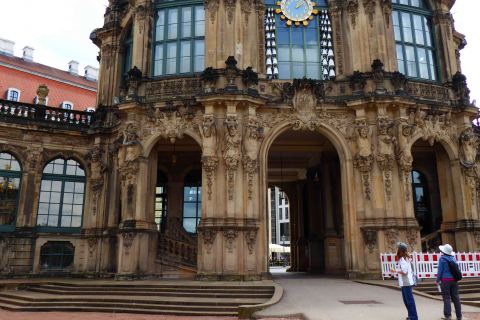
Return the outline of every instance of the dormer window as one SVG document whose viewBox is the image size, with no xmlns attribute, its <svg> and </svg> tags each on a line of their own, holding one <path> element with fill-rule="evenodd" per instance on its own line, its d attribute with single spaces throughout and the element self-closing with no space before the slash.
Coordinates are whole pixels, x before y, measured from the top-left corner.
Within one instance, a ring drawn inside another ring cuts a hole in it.
<svg viewBox="0 0 480 320">
<path fill-rule="evenodd" d="M 62 106 L 61 104 L 62 109 L 71 110 L 73 110 L 73 103 L 68 101 L 66 101 L 62 102 Z"/>
<path fill-rule="evenodd" d="M 21 91 L 19 89 L 13 88 L 9 88 L 7 92 L 7 99 L 11 101 L 20 101 L 20 97 Z"/>
</svg>

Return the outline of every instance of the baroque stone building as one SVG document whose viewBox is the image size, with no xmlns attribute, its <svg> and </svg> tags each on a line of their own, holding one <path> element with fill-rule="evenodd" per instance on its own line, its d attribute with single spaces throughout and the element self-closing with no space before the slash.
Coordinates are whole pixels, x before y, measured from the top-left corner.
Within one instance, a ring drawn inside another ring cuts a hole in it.
<svg viewBox="0 0 480 320">
<path fill-rule="evenodd" d="M 454 245 L 458 251 L 479 250 L 480 242 L 478 166 L 477 159 L 478 136 L 472 123 L 478 111 L 471 103 L 459 59 L 465 38 L 455 30 L 450 10 L 455 0 L 348 0 L 310 1 L 232 0 L 111 0 L 105 14 L 105 24 L 90 35 L 100 50 L 100 71 L 97 112 L 92 116 L 76 111 L 55 111 L 46 106 L 4 102 L 0 103 L 1 213 L 1 272 L 8 275 L 60 273 L 128 278 L 155 275 L 194 275 L 199 279 L 259 279 L 269 276 L 268 255 L 267 187 L 280 184 L 289 197 L 292 270 L 343 274 L 353 277 L 379 276 L 378 253 L 395 250 L 396 241 L 405 241 L 414 251 L 436 238 Z"/>
</svg>

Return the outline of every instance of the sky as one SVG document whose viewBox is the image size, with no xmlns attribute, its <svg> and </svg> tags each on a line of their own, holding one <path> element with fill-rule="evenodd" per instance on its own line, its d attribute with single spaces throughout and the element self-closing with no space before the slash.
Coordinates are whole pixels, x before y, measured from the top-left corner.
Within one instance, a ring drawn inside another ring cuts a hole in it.
<svg viewBox="0 0 480 320">
<path fill-rule="evenodd" d="M 77 60 L 80 64 L 80 73 L 87 64 L 98 68 L 97 56 L 98 48 L 88 39 L 91 31 L 103 25 L 103 15 L 109 0 L 2 0 L 2 6 L 0 24 L 0 38 L 11 40 L 15 42 L 15 55 L 21 56 L 23 47 L 30 46 L 35 49 L 34 56 L 35 61 L 61 69 L 66 70 L 70 60 Z M 467 77 L 469 87 L 471 91 L 471 98 L 479 101 L 478 105 L 480 106 L 480 72 L 478 63 L 480 52 L 480 35 L 478 31 L 478 22 L 480 7 L 480 0 L 457 0 L 451 12 L 454 16 L 456 31 L 465 34 L 468 44 L 466 48 L 461 51 L 462 71 Z"/>
</svg>

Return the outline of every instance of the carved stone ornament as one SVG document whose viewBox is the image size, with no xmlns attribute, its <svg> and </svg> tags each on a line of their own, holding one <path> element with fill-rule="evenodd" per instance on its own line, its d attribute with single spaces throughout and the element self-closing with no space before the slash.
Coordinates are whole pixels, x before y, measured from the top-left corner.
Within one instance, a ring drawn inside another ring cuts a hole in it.
<svg viewBox="0 0 480 320">
<path fill-rule="evenodd" d="M 87 239 L 88 247 L 89 256 L 92 257 L 96 249 L 98 241 L 98 239 L 94 237 L 92 237 Z"/>
<path fill-rule="evenodd" d="M 355 29 L 356 25 L 356 19 L 358 15 L 359 11 L 359 5 L 358 0 L 349 0 L 347 1 L 347 5 L 346 7 L 353 29 Z"/>
<path fill-rule="evenodd" d="M 213 156 L 203 156 L 201 162 L 202 162 L 202 166 L 204 170 L 207 183 L 207 192 L 208 200 L 211 200 L 212 192 L 213 181 L 215 174 L 216 169 L 218 165 L 218 158 Z"/>
<path fill-rule="evenodd" d="M 396 143 L 393 128 L 394 130 L 394 122 L 385 118 L 379 118 L 377 126 L 378 132 L 378 142 L 376 159 L 379 167 L 383 174 L 383 180 L 385 188 L 385 192 L 389 201 L 391 199 L 392 189 L 391 191 L 392 183 L 392 172 L 395 160 L 394 145 Z"/>
<path fill-rule="evenodd" d="M 450 139 L 456 136 L 456 125 L 452 121 L 451 112 L 443 113 L 427 114 L 427 112 L 419 108 L 418 107 L 415 113 L 411 112 L 409 117 L 413 117 L 414 125 L 421 131 L 423 140 L 427 141 L 432 147 L 436 141 L 443 139 Z"/>
<path fill-rule="evenodd" d="M 374 23 L 373 25 L 375 16 L 377 0 L 363 0 L 363 4 L 365 12 L 368 16 L 370 24 L 370 28 L 371 26 L 373 29 Z"/>
<path fill-rule="evenodd" d="M 388 28 L 390 28 L 390 19 L 392 12 L 392 0 L 381 0 L 380 5 L 381 3 L 382 11 L 383 11 L 387 27 Z"/>
<path fill-rule="evenodd" d="M 467 81 L 465 76 L 462 73 L 458 72 L 453 76 L 452 81 L 452 87 L 458 100 L 459 100 L 461 106 L 465 106 L 470 105 L 470 91 L 467 85 Z"/>
<path fill-rule="evenodd" d="M 226 247 L 229 253 L 232 253 L 234 248 L 235 239 L 237 238 L 238 234 L 238 230 L 233 229 L 229 228 L 231 229 L 226 229 L 223 231 L 223 235 L 226 242 Z"/>
<path fill-rule="evenodd" d="M 241 137 L 238 127 L 239 126 L 238 121 L 236 115 L 227 115 L 225 122 L 225 147 L 223 155 L 224 160 L 227 171 L 227 183 L 228 199 L 233 200 L 235 181 L 235 173 L 239 166 L 241 159 L 241 153 L 240 149 Z"/>
<path fill-rule="evenodd" d="M 407 244 L 409 248 L 409 251 L 414 252 L 416 248 L 418 236 L 418 231 L 415 229 L 408 229 L 407 232 L 406 236 L 407 240 Z"/>
<path fill-rule="evenodd" d="M 370 254 L 371 252 L 372 254 L 377 245 L 377 230 L 373 229 L 367 229 L 362 228 L 362 232 L 364 240 L 364 242 L 369 250 Z"/>
<path fill-rule="evenodd" d="M 202 237 L 203 238 L 203 242 L 209 254 L 212 252 L 212 248 L 216 237 L 217 231 L 216 229 L 210 228 L 206 228 L 204 227 L 200 229 L 201 238 Z"/>
<path fill-rule="evenodd" d="M 397 71 L 396 71 L 392 73 L 391 78 L 392 84 L 394 88 L 397 95 L 405 95 L 405 91 L 406 87 L 407 79 L 405 75 Z"/>
<path fill-rule="evenodd" d="M 366 120 L 358 120 L 356 123 L 356 138 L 358 151 L 354 159 L 354 167 L 360 171 L 364 193 L 365 199 L 370 200 L 371 198 L 371 172 L 373 168 L 373 164 L 374 158 L 372 154 L 371 137 L 371 131 L 369 126 Z"/>
<path fill-rule="evenodd" d="M 256 0 L 240 0 L 241 6 L 241 10 L 244 15 L 245 24 L 248 25 L 249 21 L 249 17 L 252 11 L 255 7 L 255 4 Z"/>
<path fill-rule="evenodd" d="M 225 71 L 225 76 L 227 80 L 228 84 L 227 86 L 232 88 L 236 88 L 235 81 L 240 72 L 240 71 L 237 67 L 237 62 L 234 56 L 229 56 L 225 62 L 226 66 Z M 236 1 L 234 0 L 225 0 L 228 1 Z"/>
<path fill-rule="evenodd" d="M 350 78 L 350 86 L 353 92 L 353 94 L 362 94 L 364 93 L 364 89 L 366 85 L 366 81 L 364 73 L 363 73 L 359 71 L 354 71 L 354 72 Z"/>
<path fill-rule="evenodd" d="M 460 157 L 460 161 L 463 167 L 468 169 L 472 168 L 476 163 L 477 152 L 480 141 L 477 135 L 474 132 L 472 127 L 466 129 L 460 134 L 459 141 L 460 146 L 461 150 Z"/>
<path fill-rule="evenodd" d="M 123 246 L 125 250 L 126 253 L 128 253 L 132 245 L 135 238 L 135 233 L 133 232 L 125 232 L 123 233 L 122 234 L 123 242 Z"/>
<path fill-rule="evenodd" d="M 254 252 L 256 241 L 257 234 L 257 230 L 246 230 L 244 233 L 246 242 L 249 252 L 249 254 L 253 254 Z"/>
<path fill-rule="evenodd" d="M 415 130 L 415 125 L 413 119 L 411 119 L 410 122 L 404 120 L 399 123 L 397 127 L 397 136 L 395 148 L 397 161 L 399 169 L 400 178 L 404 183 L 404 191 L 407 202 L 410 200 L 411 190 L 411 175 L 413 159 L 411 152 L 411 148 L 409 142 Z"/>
<path fill-rule="evenodd" d="M 248 189 L 248 199 L 250 200 L 252 199 L 253 191 L 253 180 L 256 173 L 258 172 L 259 164 L 258 160 L 250 158 L 248 155 L 244 155 L 243 160 L 243 165 L 244 171 L 247 177 Z"/>
<path fill-rule="evenodd" d="M 388 252 L 395 253 L 397 250 L 397 244 L 399 241 L 399 231 L 396 229 L 389 229 L 385 231 L 385 235 L 387 243 L 387 249 L 390 251 Z"/>
<path fill-rule="evenodd" d="M 372 64 L 371 66 L 372 70 L 372 75 L 376 85 L 375 93 L 378 94 L 385 94 L 386 92 L 385 86 L 384 83 L 385 76 L 384 65 L 382 61 L 378 59 L 375 59 Z"/>
<path fill-rule="evenodd" d="M 208 13 L 210 14 L 210 19 L 212 24 L 213 24 L 215 20 L 215 16 L 218 11 L 219 7 L 219 4 L 220 0 L 204 0 L 204 5 L 207 12 Z"/>
<path fill-rule="evenodd" d="M 227 12 L 228 23 L 231 24 L 232 24 L 235 13 L 236 1 L 238 0 L 224 0 L 225 5 L 225 9 Z"/>
</svg>

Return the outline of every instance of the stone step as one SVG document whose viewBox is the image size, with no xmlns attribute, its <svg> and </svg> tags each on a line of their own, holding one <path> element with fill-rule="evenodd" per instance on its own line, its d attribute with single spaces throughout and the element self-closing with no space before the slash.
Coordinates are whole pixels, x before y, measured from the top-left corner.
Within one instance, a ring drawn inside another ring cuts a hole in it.
<svg viewBox="0 0 480 320">
<path fill-rule="evenodd" d="M 93 288 L 97 289 L 108 288 L 121 288 L 144 289 L 164 289 L 168 288 L 181 289 L 201 289 L 230 290 L 269 290 L 273 292 L 274 288 L 272 286 L 260 285 L 222 285 L 214 284 L 210 285 L 206 283 L 191 285 L 193 284 L 182 284 L 174 285 L 170 284 L 160 285 L 145 285 L 133 283 L 131 284 L 122 284 L 100 283 L 73 283 L 51 282 L 47 282 L 49 283 L 39 284 L 35 286 L 53 286 L 73 288 Z"/>
<path fill-rule="evenodd" d="M 11 299 L 29 303 L 44 302 L 73 302 L 77 301 L 82 302 L 92 302 L 115 303 L 127 304 L 131 303 L 138 304 L 174 304 L 198 306 L 228 306 L 226 307 L 242 305 L 259 304 L 268 300 L 269 299 L 250 298 L 234 299 L 218 298 L 213 300 L 213 299 L 206 297 L 193 297 L 189 298 L 181 297 L 159 297 L 155 296 L 133 297 L 111 297 L 110 295 L 90 296 L 79 295 L 75 296 L 49 295 L 21 291 L 17 292 L 0 292 L 0 299 Z"/>
<path fill-rule="evenodd" d="M 183 291 L 194 292 L 217 293 L 250 293 L 254 292 L 259 293 L 272 294 L 274 290 L 272 287 L 265 286 L 243 287 L 233 287 L 225 286 L 227 287 L 197 286 L 110 286 L 106 285 L 101 287 L 95 286 L 68 286 L 56 284 L 41 284 L 39 285 L 30 285 L 26 288 L 38 288 L 54 290 L 75 291 L 79 292 L 88 291 L 96 291 L 100 292 L 105 291 L 118 291 L 141 292 L 179 292 Z"/>
<path fill-rule="evenodd" d="M 215 291 L 207 292 L 203 292 L 200 290 L 196 290 L 192 292 L 186 292 L 178 290 L 153 290 L 149 291 L 131 290 L 129 289 L 123 290 L 65 290 L 53 289 L 42 287 L 28 287 L 26 290 L 34 292 L 39 292 L 52 294 L 71 295 L 76 295 L 80 294 L 87 295 L 115 295 L 122 296 L 120 295 L 133 296 L 143 296 L 154 295 L 158 297 L 197 297 L 220 298 L 257 298 L 270 299 L 273 293 L 274 292 L 259 292 L 255 291 L 245 292 L 230 292 L 232 293 Z"/>
<path fill-rule="evenodd" d="M 225 311 L 218 311 L 204 310 L 202 311 L 186 310 L 143 309 L 136 309 L 122 306 L 113 308 L 111 307 L 62 306 L 50 307 L 52 306 L 41 307 L 37 306 L 33 307 L 20 307 L 5 303 L 0 301 L 0 308 L 10 311 L 37 312 L 50 312 L 54 311 L 61 312 L 91 312 L 114 313 L 148 314 L 174 315 L 179 316 L 236 316 L 238 315 L 237 311 L 233 312 Z"/>
</svg>

